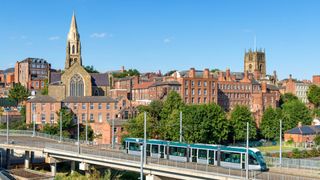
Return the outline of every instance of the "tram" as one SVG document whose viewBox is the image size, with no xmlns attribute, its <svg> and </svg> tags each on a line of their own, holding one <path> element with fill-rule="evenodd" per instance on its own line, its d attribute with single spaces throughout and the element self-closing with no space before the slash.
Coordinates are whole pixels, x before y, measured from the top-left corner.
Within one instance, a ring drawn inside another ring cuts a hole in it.
<svg viewBox="0 0 320 180">
<path fill-rule="evenodd" d="M 183 162 L 189 162 L 219 166 L 228 168 L 241 169 L 245 169 L 245 164 L 246 148 L 244 147 L 225 146 L 221 145 L 205 144 L 191 144 L 169 141 L 150 139 L 148 139 L 146 145 L 147 143 L 146 152 L 147 156 L 155 158 L 159 158 Z M 249 170 L 267 171 L 268 169 L 261 153 L 258 149 L 254 148 L 249 148 Z M 124 141 L 124 145 L 126 153 L 140 156 L 141 153 L 140 146 L 143 142 L 143 139 L 139 138 L 126 138 Z"/>
</svg>

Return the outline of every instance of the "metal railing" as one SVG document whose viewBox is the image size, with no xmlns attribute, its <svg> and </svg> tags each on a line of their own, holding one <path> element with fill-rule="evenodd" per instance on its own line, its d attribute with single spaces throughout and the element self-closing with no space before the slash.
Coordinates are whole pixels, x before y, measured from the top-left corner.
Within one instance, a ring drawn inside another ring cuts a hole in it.
<svg viewBox="0 0 320 180">
<path fill-rule="evenodd" d="M 282 158 L 282 161 L 281 166 L 285 168 L 292 168 L 303 169 L 320 170 L 320 160 L 302 159 L 283 158 Z M 274 157 L 270 157 L 266 156 L 264 157 L 268 166 L 272 166 L 276 167 L 280 166 L 280 158 Z"/>
</svg>

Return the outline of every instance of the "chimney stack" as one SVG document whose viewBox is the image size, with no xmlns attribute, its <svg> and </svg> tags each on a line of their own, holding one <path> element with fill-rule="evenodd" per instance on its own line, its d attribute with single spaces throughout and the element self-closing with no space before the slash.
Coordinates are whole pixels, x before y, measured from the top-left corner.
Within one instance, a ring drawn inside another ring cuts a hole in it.
<svg viewBox="0 0 320 180">
<path fill-rule="evenodd" d="M 195 68 L 190 68 L 189 73 L 189 77 L 194 78 L 195 78 Z"/>
<path fill-rule="evenodd" d="M 203 77 L 204 78 L 209 78 L 209 69 L 207 67 L 205 70 L 204 68 Z"/>
<path fill-rule="evenodd" d="M 267 83 L 265 82 L 261 82 L 261 89 L 263 93 L 266 93 L 267 91 Z"/>
</svg>

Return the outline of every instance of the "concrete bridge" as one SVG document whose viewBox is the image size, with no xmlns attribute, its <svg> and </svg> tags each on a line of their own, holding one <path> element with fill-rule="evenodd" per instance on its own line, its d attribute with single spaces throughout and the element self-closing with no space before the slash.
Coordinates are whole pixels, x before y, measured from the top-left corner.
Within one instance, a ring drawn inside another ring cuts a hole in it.
<svg viewBox="0 0 320 180">
<path fill-rule="evenodd" d="M 9 157 L 13 150 L 25 151 L 25 168 L 29 168 L 34 153 L 41 153 L 45 158 L 46 163 L 50 163 L 52 175 L 55 176 L 57 163 L 64 161 L 71 161 L 71 171 L 75 171 L 75 162 L 79 162 L 79 170 L 88 171 L 90 166 L 100 166 L 136 172 L 140 172 L 141 165 L 140 162 L 140 156 L 129 155 L 120 150 L 112 149 L 108 147 L 88 145 L 81 145 L 79 153 L 78 147 L 75 143 L 65 142 L 59 142 L 53 138 L 43 137 L 43 135 L 39 134 L 35 137 L 30 137 L 31 134 L 19 132 L 11 132 L 10 140 L 12 140 L 13 144 L 6 144 L 6 137 L 0 132 L 0 147 L 6 150 L 6 156 Z M 220 179 L 227 180 L 245 179 L 245 172 L 241 170 L 228 169 L 214 166 L 187 162 L 180 162 L 163 159 L 158 159 L 147 157 L 147 163 L 143 164 L 143 172 L 147 180 L 160 179 Z M 250 179 L 282 179 L 283 175 L 269 172 L 265 173 L 252 171 L 254 172 L 250 172 Z M 300 179 L 310 180 L 313 178 L 301 178 Z M 296 175 L 292 178 L 295 179 Z"/>
</svg>

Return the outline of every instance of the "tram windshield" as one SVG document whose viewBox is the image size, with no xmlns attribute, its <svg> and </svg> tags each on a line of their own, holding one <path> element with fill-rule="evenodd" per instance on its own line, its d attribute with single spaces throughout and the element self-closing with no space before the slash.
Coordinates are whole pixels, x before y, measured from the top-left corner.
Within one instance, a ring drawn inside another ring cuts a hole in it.
<svg viewBox="0 0 320 180">
<path fill-rule="evenodd" d="M 257 157 L 257 160 L 261 163 L 265 163 L 265 161 L 260 151 L 259 151 L 255 153 Z"/>
</svg>

